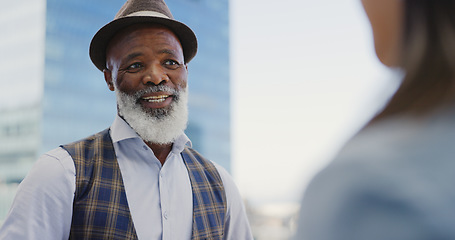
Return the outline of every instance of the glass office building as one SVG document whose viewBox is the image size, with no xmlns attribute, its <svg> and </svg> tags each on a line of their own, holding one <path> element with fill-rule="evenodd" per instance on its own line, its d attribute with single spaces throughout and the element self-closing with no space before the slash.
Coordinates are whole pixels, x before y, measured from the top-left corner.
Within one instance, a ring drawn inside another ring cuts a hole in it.
<svg viewBox="0 0 455 240">
<path fill-rule="evenodd" d="M 18 184 L 36 161 L 40 144 L 40 125 L 41 115 L 40 100 L 42 95 L 44 56 L 45 22 L 45 2 L 33 0 L 19 0 L 15 1 L 4 1 L 0 10 L 0 93 L 0 226 L 7 213 L 16 191 Z"/>
<path fill-rule="evenodd" d="M 101 26 L 112 20 L 115 14 L 124 2 L 123 0 L 100 0 L 96 1 L 82 0 L 47 0 L 45 81 L 43 107 L 43 152 L 56 147 L 60 144 L 72 142 L 108 127 L 112 122 L 116 113 L 115 94 L 108 90 L 102 74 L 91 62 L 88 56 L 88 48 L 92 37 Z M 185 23 L 195 31 L 199 41 L 199 50 L 197 55 L 189 65 L 189 89 L 190 93 L 189 106 L 190 118 L 187 133 L 192 141 L 194 148 L 210 159 L 230 170 L 230 105 L 229 62 L 229 37 L 228 0 L 166 0 L 168 5 L 175 18 Z"/>
<path fill-rule="evenodd" d="M 122 5 L 122 1 L 105 0 L 101 1 L 75 0 L 47 0 L 45 62 L 43 103 L 42 142 L 41 152 L 45 152 L 62 144 L 69 143 L 104 129 L 110 125 L 115 115 L 115 95 L 107 89 L 102 73 L 91 63 L 88 54 L 88 49 L 91 38 L 102 24 L 108 21 Z"/>
<path fill-rule="evenodd" d="M 190 117 L 187 133 L 192 141 L 195 148 L 205 156 L 221 165 L 230 171 L 231 156 L 230 125 L 230 94 L 229 21 L 228 0 L 168 0 L 167 3 L 175 18 L 185 23 L 192 28 L 198 38 L 198 54 L 189 65 L 189 87 L 190 91 L 189 108 Z"/>
</svg>

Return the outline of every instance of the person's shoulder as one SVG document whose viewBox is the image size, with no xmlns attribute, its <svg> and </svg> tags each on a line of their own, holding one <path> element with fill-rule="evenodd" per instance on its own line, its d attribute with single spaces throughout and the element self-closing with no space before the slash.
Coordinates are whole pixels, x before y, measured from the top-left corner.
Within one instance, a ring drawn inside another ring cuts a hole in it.
<svg viewBox="0 0 455 240">
<path fill-rule="evenodd" d="M 432 196 L 441 196 L 447 194 L 455 194 L 448 183 L 455 181 L 455 175 L 450 172 L 455 166 L 453 159 L 455 152 L 452 146 L 455 139 L 455 119 L 451 119 L 451 115 L 437 115 L 424 119 L 419 119 L 400 117 L 374 125 L 363 130 L 349 141 L 332 162 L 319 172 L 308 187 L 310 191 L 320 194 L 338 194 L 347 196 L 353 193 L 366 193 L 386 196 L 388 194 L 408 199 L 416 199 L 429 200 L 429 190 L 428 186 L 432 186 Z"/>
<path fill-rule="evenodd" d="M 95 141 L 93 140 L 100 139 L 107 140 L 111 139 L 110 132 L 110 128 L 108 128 L 101 131 L 88 136 L 83 138 L 69 143 L 63 144 L 59 147 L 63 147 L 65 149 L 66 147 L 73 146 L 77 144 L 85 144 Z"/>
<path fill-rule="evenodd" d="M 59 166 L 66 171 L 68 171 L 72 172 L 74 168 L 74 164 L 72 158 L 66 150 L 61 147 L 57 147 L 57 148 L 51 150 L 47 152 L 40 156 L 38 160 L 35 164 L 37 166 L 42 168 L 50 167 L 48 166 L 54 165 Z"/>
<path fill-rule="evenodd" d="M 189 147 L 185 147 L 184 151 L 182 153 L 185 155 L 189 155 L 193 157 L 196 159 L 206 167 L 210 167 L 211 168 L 215 167 L 216 173 L 217 171 L 220 176 L 223 183 L 223 184 L 226 182 L 230 184 L 232 183 L 233 185 L 233 180 L 231 176 L 225 168 L 213 161 L 207 158 L 201 154 L 196 150 L 193 148 Z"/>
<path fill-rule="evenodd" d="M 216 168 L 221 178 L 228 202 L 240 202 L 242 201 L 239 190 L 235 182 L 235 181 L 229 172 L 222 166 L 212 161 L 211 161 L 214 165 Z"/>
<path fill-rule="evenodd" d="M 31 192 L 38 192 L 47 193 L 53 196 L 58 195 L 58 191 L 55 189 L 64 189 L 72 186 L 73 182 L 74 182 L 75 170 L 74 164 L 70 155 L 62 148 L 58 147 L 43 154 L 39 157 L 30 171 L 21 183 L 21 187 Z"/>
<path fill-rule="evenodd" d="M 57 147 L 41 155 L 36 163 L 37 164 L 41 164 L 47 162 L 55 162 L 60 164 L 64 166 L 66 165 L 66 162 L 71 161 L 72 163 L 72 159 L 71 157 L 66 150 L 61 147 Z"/>
<path fill-rule="evenodd" d="M 232 177 L 228 171 L 222 166 L 214 161 L 208 160 L 209 161 L 214 165 L 220 175 L 221 179 L 222 177 L 223 182 L 232 182 L 230 183 L 234 184 L 234 181 Z"/>
<path fill-rule="evenodd" d="M 427 156 L 436 154 L 439 159 L 445 158 L 451 154 L 452 144 L 455 140 L 455 115 L 450 111 L 433 113 L 428 116 L 419 118 L 410 116 L 397 116 L 371 125 L 365 128 L 352 138 L 342 149 L 338 154 L 337 161 L 341 161 L 346 160 L 350 161 L 373 162 L 383 165 L 389 164 L 394 165 L 399 162 L 411 161 L 415 163 L 415 159 L 423 159 L 432 160 Z"/>
<path fill-rule="evenodd" d="M 443 217 L 445 222 L 452 222 L 455 217 L 455 208 L 451 202 L 455 196 L 455 192 L 450 184 L 455 180 L 455 176 L 452 172 L 455 167 L 453 159 L 455 152 L 451 146 L 455 140 L 455 121 L 449 116 L 430 116 L 426 119 L 402 118 L 391 119 L 374 125 L 363 130 L 347 143 L 334 160 L 315 176 L 307 187 L 302 204 L 302 214 L 306 217 L 312 216 L 311 222 L 304 222 L 310 226 L 307 230 L 322 228 L 313 222 L 335 222 L 339 224 L 350 223 L 349 220 L 366 219 L 363 223 L 370 221 L 372 217 L 389 217 L 393 221 L 400 217 L 419 222 L 420 226 L 434 224 L 426 221 L 430 219 L 439 221 Z M 378 223 L 384 223 L 381 218 L 377 218 Z M 428 216 L 428 218 L 419 218 L 415 216 Z"/>
<path fill-rule="evenodd" d="M 186 147 L 187 153 L 189 152 L 190 153 L 193 155 L 198 156 L 199 160 L 209 164 L 209 165 L 213 165 L 220 176 L 224 184 L 225 181 L 226 182 L 233 183 L 233 180 L 231 176 L 227 170 L 222 166 L 214 161 L 211 160 L 207 158 L 201 154 L 196 150 L 194 148 Z"/>
</svg>

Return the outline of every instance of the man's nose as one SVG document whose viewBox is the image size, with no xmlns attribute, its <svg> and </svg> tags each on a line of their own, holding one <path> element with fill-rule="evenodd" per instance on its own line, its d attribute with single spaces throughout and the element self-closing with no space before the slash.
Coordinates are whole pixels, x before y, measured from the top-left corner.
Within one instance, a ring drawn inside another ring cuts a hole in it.
<svg viewBox="0 0 455 240">
<path fill-rule="evenodd" d="M 143 84 L 148 85 L 159 85 L 166 82 L 170 80 L 169 77 L 165 71 L 159 67 L 150 67 L 150 68 L 143 77 Z"/>
</svg>

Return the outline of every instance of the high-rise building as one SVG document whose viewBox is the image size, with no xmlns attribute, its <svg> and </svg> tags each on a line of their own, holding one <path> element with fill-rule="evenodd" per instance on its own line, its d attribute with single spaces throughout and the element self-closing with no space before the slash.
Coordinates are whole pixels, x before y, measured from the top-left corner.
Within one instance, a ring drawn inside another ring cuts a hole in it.
<svg viewBox="0 0 455 240">
<path fill-rule="evenodd" d="M 7 164 L 18 162 L 19 158 L 28 164 L 14 166 L 24 166 L 12 178 L 7 170 L 0 172 L 0 198 L 3 190 L 7 188 L 8 196 L 13 192 L 10 187 L 4 188 L 4 183 L 14 179 L 20 179 L 30 167 L 38 155 L 64 144 L 80 139 L 109 127 L 114 119 L 116 113 L 115 94 L 108 90 L 102 73 L 90 62 L 88 50 L 91 39 L 97 30 L 112 19 L 125 0 L 19 0 L 7 2 L 0 10 L 0 30 L 8 27 L 16 38 L 0 36 L 0 74 L 7 68 L 11 70 L 10 79 L 0 79 L 2 86 L 9 83 L 5 81 L 22 81 L 27 84 L 9 85 L 8 96 L 22 98 L 21 109 L 0 111 L 0 140 L 2 144 L 7 141 L 14 149 L 0 148 L 0 169 L 9 168 Z M 229 38 L 229 8 L 228 0 L 165 0 L 176 19 L 182 21 L 195 31 L 199 44 L 198 54 L 189 64 L 189 124 L 186 132 L 192 141 L 194 147 L 205 156 L 221 165 L 230 171 L 230 91 Z M 0 203 L 0 224 L 6 213 L 5 209 L 9 203 Z M 27 92 L 29 86 L 33 86 L 32 93 Z M 26 142 L 24 136 L 35 139 Z M 20 134 L 13 139 L 10 134 Z M 33 38 L 28 37 L 30 33 L 35 34 Z"/>
<path fill-rule="evenodd" d="M 42 95 L 44 56 L 45 22 L 45 1 L 27 0 L 2 2 L 0 10 L 0 118 L 0 226 L 3 218 L 7 213 L 14 196 L 18 183 L 30 169 L 37 157 L 40 143 L 40 125 L 41 115 L 40 100 Z"/>
</svg>

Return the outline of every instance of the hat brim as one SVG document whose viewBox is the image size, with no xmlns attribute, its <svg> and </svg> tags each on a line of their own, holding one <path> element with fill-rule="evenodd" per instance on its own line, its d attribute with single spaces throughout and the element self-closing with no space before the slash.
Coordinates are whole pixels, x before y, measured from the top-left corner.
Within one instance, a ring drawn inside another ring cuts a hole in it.
<svg viewBox="0 0 455 240">
<path fill-rule="evenodd" d="M 91 42 L 89 52 L 90 57 L 95 66 L 102 72 L 106 67 L 106 49 L 109 42 L 115 35 L 119 31 L 131 25 L 141 23 L 154 23 L 162 25 L 168 28 L 176 34 L 182 46 L 184 58 L 186 63 L 190 62 L 192 58 L 196 55 L 197 49 L 197 39 L 193 31 L 189 27 L 182 23 L 175 20 L 151 16 L 132 16 L 116 19 L 114 20 L 104 26 L 96 33 Z"/>
</svg>

